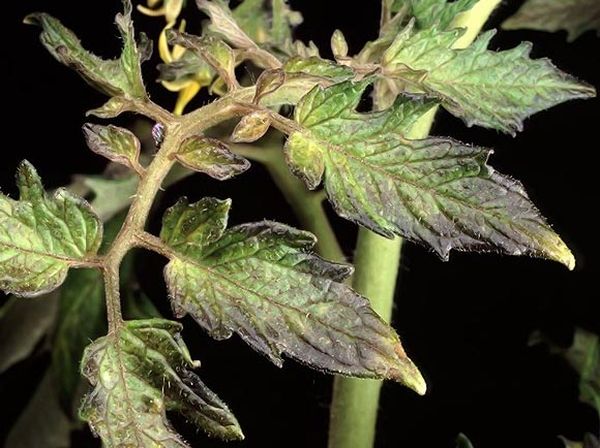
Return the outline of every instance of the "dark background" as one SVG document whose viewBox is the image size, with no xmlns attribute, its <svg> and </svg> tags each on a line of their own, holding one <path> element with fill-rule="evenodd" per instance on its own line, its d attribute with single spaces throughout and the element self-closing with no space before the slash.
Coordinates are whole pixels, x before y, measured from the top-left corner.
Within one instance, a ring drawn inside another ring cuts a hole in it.
<svg viewBox="0 0 600 448">
<path fill-rule="evenodd" d="M 414 362 L 420 367 L 430 386 L 424 399 L 392 382 L 384 385 L 377 447 L 453 447 L 456 434 L 464 431 L 477 447 L 561 447 L 557 434 L 580 440 L 584 431 L 598 431 L 596 414 L 577 400 L 577 378 L 560 358 L 549 355 L 545 348 L 527 346 L 530 333 L 538 329 L 567 346 L 577 325 L 600 333 L 597 299 L 598 256 L 595 247 L 597 189 L 597 131 L 600 102 L 592 100 L 571 102 L 534 116 L 515 139 L 490 130 L 468 129 L 458 120 L 440 112 L 434 134 L 449 135 L 464 141 L 496 148 L 491 163 L 500 171 L 522 180 L 534 201 L 577 255 L 578 264 L 574 273 L 555 263 L 531 259 L 455 253 L 446 264 L 422 248 L 408 243 L 404 252 L 393 322 Z M 100 173 L 106 162 L 85 148 L 80 127 L 85 122 L 84 111 L 100 105 L 104 99 L 46 53 L 37 40 L 38 30 L 20 24 L 26 12 L 47 10 L 75 30 L 89 49 L 106 56 L 116 56 L 120 46 L 112 20 L 121 3 L 117 0 L 75 2 L 23 0 L 3 3 L 0 55 L 2 102 L 4 120 L 0 184 L 4 193 L 15 195 L 13 173 L 19 161 L 26 158 L 37 167 L 49 188 L 69 183 L 72 173 Z M 247 436 L 244 446 L 325 447 L 331 378 L 288 361 L 281 371 L 235 338 L 221 343 L 210 340 L 191 320 L 186 320 L 185 338 L 195 357 L 202 360 L 201 376 L 234 410 Z M 251 171 L 225 184 L 196 175 L 169 190 L 157 215 L 184 193 L 194 200 L 206 195 L 234 198 L 233 224 L 267 218 L 295 224 L 293 214 L 262 168 L 256 164 Z M 329 57 L 328 39 L 337 26 L 346 34 L 353 53 L 377 35 L 378 1 L 352 5 L 343 0 L 291 0 L 292 6 L 303 11 L 305 19 L 296 36 L 314 40 Z M 491 44 L 494 49 L 512 48 L 522 40 L 534 41 L 533 57 L 550 57 L 558 67 L 600 87 L 600 39 L 588 32 L 573 43 L 566 43 L 565 33 L 501 32 Z M 9 428 L 27 401 L 49 358 L 41 356 L 14 368 L 1 379 L 3 426 Z M 161 258 L 147 256 L 138 270 L 142 283 L 167 317 L 169 311 L 160 277 Z M 155 63 L 145 65 L 146 78 L 154 100 L 170 108 L 175 98 L 152 81 L 156 77 Z M 350 257 L 355 237 L 355 227 L 332 216 Z M 156 36 L 163 21 L 136 16 L 138 29 Z M 494 27 L 515 10 L 521 1 L 509 1 L 499 9 L 489 24 Z M 178 424 L 195 446 L 224 446 Z M 96 446 L 86 434 L 76 434 L 74 447 Z M 154 232 L 158 226 L 158 217 L 150 225 Z M 8 400 L 9 391 L 18 392 Z M 199 16 L 189 7 L 188 14 Z"/>
</svg>

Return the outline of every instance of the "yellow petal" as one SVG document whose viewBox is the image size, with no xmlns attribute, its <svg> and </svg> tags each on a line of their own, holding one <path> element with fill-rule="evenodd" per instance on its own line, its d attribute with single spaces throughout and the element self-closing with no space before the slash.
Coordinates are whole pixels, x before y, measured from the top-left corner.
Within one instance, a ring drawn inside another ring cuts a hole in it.
<svg viewBox="0 0 600 448">
<path fill-rule="evenodd" d="M 177 59 L 172 53 L 169 47 L 168 42 L 166 35 L 166 31 L 172 27 L 175 23 L 171 23 L 166 25 L 161 32 L 159 38 L 158 43 L 159 55 L 162 61 L 168 64 L 172 62 Z"/>
<path fill-rule="evenodd" d="M 137 5 L 137 8 L 139 12 L 145 15 L 153 17 L 164 16 L 165 14 L 165 8 L 164 6 L 160 8 L 156 9 L 151 9 L 142 5 Z"/>
<path fill-rule="evenodd" d="M 171 23 L 176 21 L 182 10 L 183 4 L 183 0 L 166 0 L 165 9 L 165 15 L 167 22 Z"/>
<path fill-rule="evenodd" d="M 148 7 L 153 8 L 159 4 L 162 0 L 147 0 L 147 3 Z"/>
<path fill-rule="evenodd" d="M 176 105 L 174 111 L 174 115 L 182 115 L 186 107 L 193 98 L 197 95 L 201 88 L 201 85 L 195 82 L 191 82 L 187 87 L 180 91 Z"/>
</svg>

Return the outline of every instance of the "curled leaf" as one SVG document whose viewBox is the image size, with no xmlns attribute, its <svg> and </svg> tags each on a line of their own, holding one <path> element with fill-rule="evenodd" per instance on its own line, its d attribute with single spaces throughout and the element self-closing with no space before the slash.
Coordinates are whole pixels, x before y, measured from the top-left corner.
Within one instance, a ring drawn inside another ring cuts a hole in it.
<svg viewBox="0 0 600 448">
<path fill-rule="evenodd" d="M 237 143 L 247 142 L 249 143 L 254 142 L 264 136 L 271 124 L 271 114 L 267 111 L 259 110 L 244 116 L 237 125 L 233 131 L 231 139 Z"/>
<path fill-rule="evenodd" d="M 245 159 L 231 152 L 225 144 L 218 140 L 199 136 L 195 136 L 187 139 L 183 142 L 180 148 L 174 156 L 181 164 L 192 170 L 204 173 L 218 180 L 226 180 L 244 172 L 250 167 L 250 163 Z"/>
<path fill-rule="evenodd" d="M 195 204 L 180 202 L 166 212 L 161 238 L 171 251 L 170 260 L 164 272 L 175 314 L 180 317 L 189 314 L 216 339 L 227 339 L 234 332 L 277 365 L 281 365 L 284 353 L 314 368 L 328 372 L 368 378 L 395 379 L 422 394 L 425 390 L 425 383 L 418 370 L 406 355 L 395 332 L 370 307 L 368 300 L 357 294 L 342 281 L 352 272 L 351 266 L 327 262 L 309 252 L 316 240 L 313 235 L 276 223 L 267 221 L 225 229 L 230 202 L 206 198 Z"/>
<path fill-rule="evenodd" d="M 256 85 L 256 90 L 253 103 L 257 104 L 260 102 L 261 98 L 274 92 L 282 86 L 285 82 L 285 72 L 281 69 L 269 69 L 263 71 L 257 80 Z"/>
<path fill-rule="evenodd" d="M 123 49 L 120 58 L 112 60 L 105 60 L 85 50 L 74 33 L 65 27 L 55 18 L 45 13 L 35 13 L 28 15 L 25 19 L 25 23 L 40 26 L 43 30 L 40 36 L 41 42 L 58 61 L 74 69 L 91 85 L 109 96 L 123 96 L 142 99 L 147 97 L 141 73 L 141 63 L 148 58 L 151 48 L 146 38 L 139 47 L 135 41 L 133 23 L 131 19 L 131 4 L 130 0 L 123 0 L 124 14 L 118 14 L 115 20 L 123 41 Z"/>
<path fill-rule="evenodd" d="M 105 157 L 114 162 L 127 166 L 135 171 L 139 171 L 141 168 L 139 164 L 140 147 L 140 143 L 136 136 L 130 131 L 126 129 L 111 125 L 105 126 L 96 125 L 88 123 L 83 126 L 84 133 L 89 148 L 94 152 Z"/>
<path fill-rule="evenodd" d="M 166 418 L 166 411 L 176 412 L 185 417 L 187 421 L 203 429 L 209 434 L 227 440 L 243 439 L 243 435 L 237 421 L 225 405 L 191 370 L 200 364 L 191 360 L 188 350 L 179 335 L 182 327 L 179 323 L 158 319 L 127 321 L 118 331 L 95 341 L 86 349 L 82 363 L 82 373 L 94 387 L 85 398 L 80 409 L 80 416 L 89 423 L 93 431 L 100 437 L 107 448 L 130 446 L 145 448 L 157 447 L 181 448 L 189 446 L 174 430 Z"/>
</svg>

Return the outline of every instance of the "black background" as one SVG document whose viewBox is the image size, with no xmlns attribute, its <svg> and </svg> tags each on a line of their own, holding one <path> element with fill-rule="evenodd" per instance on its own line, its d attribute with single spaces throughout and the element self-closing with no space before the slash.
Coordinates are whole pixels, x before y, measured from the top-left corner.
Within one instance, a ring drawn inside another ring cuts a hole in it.
<svg viewBox="0 0 600 448">
<path fill-rule="evenodd" d="M 393 320 L 406 348 L 429 382 L 428 396 L 422 398 L 394 383 L 384 385 L 377 447 L 453 447 L 457 432 L 465 432 L 477 447 L 559 447 L 558 434 L 580 440 L 584 431 L 598 431 L 594 410 L 577 401 L 577 378 L 563 362 L 540 347 L 528 347 L 528 336 L 538 328 L 566 346 L 576 325 L 600 332 L 597 298 L 598 257 L 595 246 L 597 192 L 597 131 L 600 103 L 595 100 L 571 102 L 534 116 L 515 139 L 493 131 L 467 128 L 444 112 L 439 115 L 433 132 L 496 149 L 491 162 L 499 171 L 523 180 L 531 197 L 577 255 L 578 266 L 573 273 L 554 263 L 531 259 L 456 253 L 445 264 L 421 247 L 406 245 Z M 115 56 L 120 46 L 112 20 L 121 3 L 117 0 L 75 2 L 24 0 L 3 3 L 1 57 L 2 159 L 0 177 L 3 193 L 15 195 L 13 173 L 19 161 L 26 158 L 38 168 L 48 188 L 66 184 L 73 173 L 100 173 L 106 162 L 85 148 L 80 127 L 85 122 L 84 111 L 100 105 L 104 99 L 46 53 L 37 40 L 38 30 L 20 24 L 26 12 L 47 10 L 75 30 L 89 49 L 106 56 Z M 325 447 L 331 378 L 288 361 L 281 371 L 235 338 L 221 343 L 210 340 L 191 320 L 186 320 L 185 338 L 195 357 L 202 360 L 201 376 L 234 410 L 246 433 L 245 446 Z M 256 164 L 250 172 L 224 184 L 195 175 L 168 191 L 150 229 L 157 232 L 159 213 L 184 193 L 194 200 L 206 195 L 233 198 L 232 224 L 269 218 L 293 224 L 296 220 L 263 169 Z M 336 26 L 346 34 L 352 51 L 358 51 L 366 41 L 376 36 L 378 1 L 352 5 L 343 0 L 291 2 L 306 17 L 296 36 L 315 41 L 329 57 L 328 40 Z M 494 49 L 512 48 L 522 40 L 534 41 L 533 57 L 550 57 L 560 68 L 600 87 L 600 40 L 590 32 L 568 45 L 564 33 L 502 32 L 491 42 Z M 0 380 L 3 412 L 2 426 L 10 427 L 27 401 L 48 360 L 43 355 L 14 368 Z M 160 278 L 161 258 L 147 255 L 138 269 L 142 283 L 167 317 L 169 312 Z M 332 216 L 348 255 L 352 254 L 356 228 Z M 170 108 L 175 100 L 156 83 L 147 81 L 154 100 Z M 224 446 L 208 439 L 178 422 L 187 438 L 199 446 Z M 135 15 L 138 28 L 156 36 L 163 22 Z M 518 7 L 519 0 L 502 5 L 489 24 L 493 28 Z M 89 447 L 97 443 L 84 434 L 76 434 L 74 447 Z M 156 78 L 155 63 L 145 65 L 146 80 Z M 188 15 L 200 16 L 189 6 Z M 131 117 L 119 122 L 131 125 Z"/>
</svg>

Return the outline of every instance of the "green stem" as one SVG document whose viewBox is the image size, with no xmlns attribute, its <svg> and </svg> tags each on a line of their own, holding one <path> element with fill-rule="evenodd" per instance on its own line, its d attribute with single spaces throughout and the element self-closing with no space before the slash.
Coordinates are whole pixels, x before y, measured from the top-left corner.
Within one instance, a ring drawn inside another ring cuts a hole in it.
<svg viewBox="0 0 600 448">
<path fill-rule="evenodd" d="M 378 406 L 382 381 L 337 377 L 334 382 L 334 387 L 331 407 L 329 437 L 329 448 L 370 448 L 374 446 Z M 353 287 L 359 292 L 369 298 L 374 309 L 388 322 L 391 317 L 399 264 L 401 255 L 402 242 L 400 238 L 389 240 L 381 237 L 361 227 L 359 234 L 354 263 L 356 269 L 353 280 Z M 458 16 L 451 27 L 467 28 L 466 32 L 456 44 L 456 48 L 464 48 L 473 41 L 500 0 L 481 0 L 472 9 Z M 421 139 L 427 137 L 432 126 L 436 111 L 432 110 L 420 119 L 407 137 L 411 139 Z"/>
</svg>

